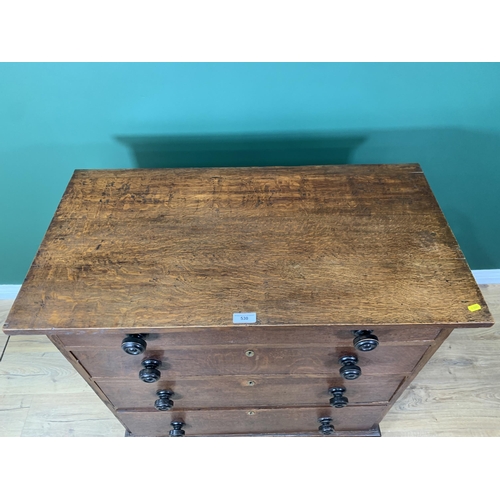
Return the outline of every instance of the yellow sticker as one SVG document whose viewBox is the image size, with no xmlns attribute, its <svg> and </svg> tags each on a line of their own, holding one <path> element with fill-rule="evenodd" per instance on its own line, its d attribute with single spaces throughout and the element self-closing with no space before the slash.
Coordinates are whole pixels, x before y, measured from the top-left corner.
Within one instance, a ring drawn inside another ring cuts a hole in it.
<svg viewBox="0 0 500 500">
<path fill-rule="evenodd" d="M 474 304 L 469 306 L 468 307 L 469 311 L 473 312 L 476 311 L 480 310 L 481 308 L 482 307 L 478 304 Z"/>
</svg>

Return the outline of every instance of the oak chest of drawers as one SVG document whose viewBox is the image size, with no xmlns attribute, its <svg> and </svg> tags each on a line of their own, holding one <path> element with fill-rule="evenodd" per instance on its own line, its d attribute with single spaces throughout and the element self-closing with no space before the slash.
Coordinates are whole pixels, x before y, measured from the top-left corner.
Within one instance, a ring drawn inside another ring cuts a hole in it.
<svg viewBox="0 0 500 500">
<path fill-rule="evenodd" d="M 74 173 L 4 326 L 6 334 L 46 334 L 133 436 L 220 436 L 229 435 L 361 436 L 380 435 L 378 424 L 398 397 L 454 328 L 492 326 L 493 320 L 454 237 L 418 164 L 376 165 L 132 170 L 79 170 Z"/>
</svg>

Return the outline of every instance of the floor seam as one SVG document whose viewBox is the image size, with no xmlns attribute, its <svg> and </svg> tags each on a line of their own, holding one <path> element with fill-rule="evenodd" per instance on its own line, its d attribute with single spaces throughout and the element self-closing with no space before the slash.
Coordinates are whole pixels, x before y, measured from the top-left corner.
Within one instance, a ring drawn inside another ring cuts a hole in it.
<svg viewBox="0 0 500 500">
<path fill-rule="evenodd" d="M 19 437 L 23 437 L 24 431 L 26 427 L 26 425 L 31 413 L 32 413 L 33 405 L 32 407 L 33 399 L 34 399 L 36 395 L 32 394 L 30 395 L 28 411 L 26 414 L 26 417 L 23 423 L 22 429 L 20 430 L 18 438 Z"/>
<path fill-rule="evenodd" d="M 0 355 L 0 363 L 2 360 L 5 352 L 10 339 L 10 336 L 7 336 L 7 339 L 2 351 L 2 353 Z"/>
</svg>

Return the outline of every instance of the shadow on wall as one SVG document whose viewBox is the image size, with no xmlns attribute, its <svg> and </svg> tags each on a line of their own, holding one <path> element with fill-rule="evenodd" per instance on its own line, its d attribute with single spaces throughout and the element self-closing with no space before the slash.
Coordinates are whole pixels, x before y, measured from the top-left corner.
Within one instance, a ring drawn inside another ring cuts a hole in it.
<svg viewBox="0 0 500 500">
<path fill-rule="evenodd" d="M 349 163 L 352 153 L 366 138 L 360 135 L 346 136 L 327 134 L 298 134 L 265 134 L 185 136 L 118 136 L 117 140 L 130 147 L 133 152 L 138 168 L 204 167 L 267 166 L 272 165 L 293 166 L 331 163 L 340 164 Z"/>
<path fill-rule="evenodd" d="M 420 163 L 442 209 L 472 269 L 500 268 L 499 254 L 496 250 L 500 245 L 500 219 L 497 208 L 498 188 L 500 184 L 500 137 L 496 134 L 457 128 L 422 129 L 362 130 L 338 133 L 330 132 L 271 134 L 232 134 L 180 136 L 171 135 L 157 136 L 118 136 L 114 138 L 131 149 L 137 168 L 211 167 L 246 166 L 336 164 Z"/>
</svg>

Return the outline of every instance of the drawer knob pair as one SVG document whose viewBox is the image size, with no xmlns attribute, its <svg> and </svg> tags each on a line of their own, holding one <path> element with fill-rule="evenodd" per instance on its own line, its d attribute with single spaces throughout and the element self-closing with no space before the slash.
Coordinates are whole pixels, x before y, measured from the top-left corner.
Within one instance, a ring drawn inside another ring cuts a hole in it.
<svg viewBox="0 0 500 500">
<path fill-rule="evenodd" d="M 377 336 L 373 335 L 373 330 L 356 330 L 352 332 L 355 336 L 353 342 L 354 346 L 357 350 L 365 352 L 373 350 L 379 345 L 379 342 Z M 148 334 L 130 334 L 125 337 L 121 344 L 122 348 L 127 354 L 134 355 L 142 354 L 146 350 L 147 344 L 144 339 Z M 247 351 L 247 356 L 253 355 L 253 351 Z"/>
<path fill-rule="evenodd" d="M 334 427 L 331 423 L 333 419 L 330 417 L 320 417 L 317 421 L 321 424 L 318 428 L 319 432 L 323 435 L 332 435 L 335 431 Z M 181 429 L 185 424 L 181 421 L 173 421 L 170 425 L 174 428 L 169 431 L 169 437 L 181 437 L 185 436 L 185 431 Z"/>
</svg>

